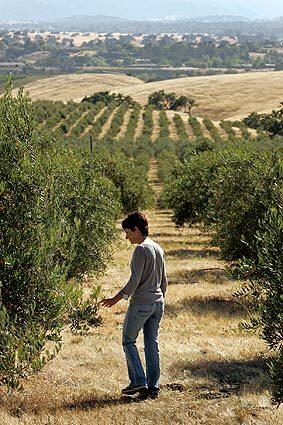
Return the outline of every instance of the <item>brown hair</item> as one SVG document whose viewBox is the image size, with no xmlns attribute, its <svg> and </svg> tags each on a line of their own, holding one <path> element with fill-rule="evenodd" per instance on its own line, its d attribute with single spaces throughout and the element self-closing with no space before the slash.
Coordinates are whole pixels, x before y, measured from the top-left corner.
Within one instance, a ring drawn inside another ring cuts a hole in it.
<svg viewBox="0 0 283 425">
<path fill-rule="evenodd" d="M 129 213 L 122 223 L 122 227 L 125 231 L 125 229 L 129 229 L 133 231 L 134 231 L 136 226 L 144 236 L 148 236 L 149 232 L 148 225 L 148 221 L 144 213 L 137 211 L 135 212 Z"/>
</svg>

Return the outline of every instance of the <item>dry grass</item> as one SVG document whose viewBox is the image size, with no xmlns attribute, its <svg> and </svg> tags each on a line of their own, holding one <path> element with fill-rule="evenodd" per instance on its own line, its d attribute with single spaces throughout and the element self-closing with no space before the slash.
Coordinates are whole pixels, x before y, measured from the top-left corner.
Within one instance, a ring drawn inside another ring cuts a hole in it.
<svg viewBox="0 0 283 425">
<path fill-rule="evenodd" d="M 103 325 L 93 330 L 87 338 L 74 336 L 66 329 L 64 333 L 64 343 L 62 351 L 42 372 L 24 382 L 24 390 L 9 396 L 1 388 L 0 425 L 41 425 L 54 424 L 58 425 L 113 424 L 206 424 L 210 425 L 263 424 L 280 425 L 283 411 L 272 406 L 269 393 L 270 383 L 264 358 L 268 353 L 265 345 L 256 335 L 246 334 L 238 328 L 239 322 L 247 316 L 245 307 L 236 303 L 232 295 L 238 285 L 228 279 L 223 264 L 218 258 L 218 250 L 210 245 L 210 235 L 198 227 L 177 229 L 172 225 L 170 211 L 153 211 L 148 212 L 151 235 L 166 250 L 169 284 L 165 314 L 160 331 L 160 348 L 162 360 L 161 394 L 158 400 L 133 400 L 120 395 L 121 388 L 127 384 L 127 373 L 121 345 L 121 329 L 127 305 L 123 300 L 112 309 L 102 309 Z M 85 282 L 86 290 L 100 282 L 103 286 L 103 295 L 108 296 L 115 294 L 128 278 L 130 260 L 133 247 L 127 244 L 121 233 L 114 258 L 104 277 Z M 156 163 L 152 163 L 150 177 L 156 190 L 161 189 L 156 174 Z M 141 337 L 137 343 L 142 350 Z"/>
<path fill-rule="evenodd" d="M 133 87 L 141 83 L 141 80 L 136 78 L 120 74 L 72 74 L 68 75 L 61 75 L 36 81 L 25 85 L 25 89 L 29 91 L 30 95 L 33 100 L 38 99 L 47 99 L 57 101 L 64 101 L 73 100 L 80 101 L 85 96 L 90 95 L 96 92 L 106 90 L 110 90 L 119 92 L 127 86 Z M 13 91 L 16 93 L 17 89 Z"/>
<path fill-rule="evenodd" d="M 195 111 L 200 117 L 207 116 L 214 120 L 229 119 L 240 119 L 253 111 L 264 112 L 278 107 L 283 97 L 283 71 L 278 72 L 253 72 L 234 75 L 224 75 L 180 78 L 150 83 L 145 83 L 137 78 L 119 74 L 98 74 L 62 75 L 35 81 L 24 86 L 30 93 L 32 99 L 71 100 L 79 101 L 85 96 L 101 90 L 109 90 L 113 92 L 120 92 L 133 96 L 136 101 L 145 104 L 149 95 L 156 90 L 174 91 L 179 95 L 187 95 L 195 97 L 199 103 L 199 108 Z"/>
<path fill-rule="evenodd" d="M 198 114 L 202 117 L 206 115 L 214 120 L 227 119 L 237 119 L 245 116 L 253 111 L 264 112 L 278 107 L 283 97 L 283 71 L 278 72 L 257 72 L 232 75 L 205 76 L 199 77 L 189 77 L 137 85 L 133 91 L 131 88 L 124 88 L 122 93 L 132 95 L 135 100 L 143 104 L 146 103 L 149 94 L 157 90 L 173 91 L 180 95 L 187 95 L 195 97 L 199 103 Z"/>
<path fill-rule="evenodd" d="M 178 136 L 177 131 L 174 120 L 173 119 L 174 114 L 170 114 L 168 113 L 173 111 L 167 111 L 167 117 L 169 121 L 169 125 L 170 137 L 172 140 L 178 140 L 179 137 Z"/>
<path fill-rule="evenodd" d="M 139 115 L 137 125 L 135 131 L 135 136 L 134 136 L 136 139 L 141 136 L 144 126 L 144 122 L 143 117 L 144 109 L 141 109 Z"/>
</svg>

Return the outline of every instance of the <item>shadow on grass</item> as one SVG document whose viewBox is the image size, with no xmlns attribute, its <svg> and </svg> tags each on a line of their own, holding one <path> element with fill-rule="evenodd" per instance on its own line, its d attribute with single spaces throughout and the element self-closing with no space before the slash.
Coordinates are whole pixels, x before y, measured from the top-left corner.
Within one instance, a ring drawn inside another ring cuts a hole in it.
<svg viewBox="0 0 283 425">
<path fill-rule="evenodd" d="M 72 400 L 62 403 L 60 400 L 60 396 L 53 399 L 54 390 L 48 399 L 43 400 L 38 393 L 35 398 L 28 397 L 28 399 L 24 399 L 15 393 L 13 399 L 8 398 L 7 409 L 12 416 L 20 418 L 23 414 L 32 413 L 36 415 L 43 412 L 48 413 L 55 414 L 63 409 L 67 411 L 81 410 L 82 411 L 88 411 L 93 409 L 106 408 L 110 406 L 124 405 L 143 402 L 152 398 L 145 395 L 141 395 L 127 396 L 123 395 L 119 396 L 99 395 L 93 395 L 75 396 Z M 161 389 L 166 389 L 172 391 L 176 391 L 181 392 L 186 390 L 185 386 L 181 383 L 169 383 L 161 385 Z M 3 406 L 6 402 L 2 402 Z"/>
<path fill-rule="evenodd" d="M 100 408 L 117 405 L 137 403 L 151 399 L 146 396 L 139 395 L 137 396 L 132 396 L 108 397 L 91 397 L 81 398 L 71 403 L 66 403 L 63 407 L 67 410 L 78 410 L 76 409 L 84 410 L 88 410 L 96 408 Z M 172 391 L 182 392 L 186 390 L 185 386 L 181 383 L 168 383 L 160 386 L 161 390 L 166 389 Z"/>
<path fill-rule="evenodd" d="M 195 379 L 196 378 L 209 378 L 211 384 L 229 393 L 241 391 L 244 392 L 256 392 L 258 393 L 271 388 L 271 381 L 268 370 L 267 358 L 258 356 L 258 357 L 251 359 L 207 360 L 202 360 L 179 362 L 171 366 L 173 371 L 179 371 L 181 375 L 185 372 Z"/>
<path fill-rule="evenodd" d="M 248 315 L 248 309 L 251 309 L 252 305 L 243 305 L 238 302 L 233 298 L 223 298 L 219 296 L 209 296 L 207 297 L 196 296 L 184 299 L 178 304 L 174 303 L 174 304 L 167 303 L 165 309 L 165 313 L 170 317 L 175 317 L 180 313 L 188 311 L 198 316 L 202 315 L 217 314 L 218 316 L 231 317 L 240 317 L 242 318 Z"/>
<path fill-rule="evenodd" d="M 169 275 L 169 284 L 186 284 L 190 285 L 199 283 L 204 282 L 215 284 L 222 284 L 226 283 L 228 279 L 227 274 L 225 270 L 220 268 L 210 268 L 206 269 L 184 270 L 178 271 Z"/>
<path fill-rule="evenodd" d="M 146 397 L 137 396 L 133 397 L 127 396 L 113 397 L 109 396 L 103 397 L 95 397 L 91 397 L 81 398 L 70 403 L 66 403 L 63 407 L 67 410 L 78 410 L 76 409 L 85 410 L 89 410 L 97 408 L 101 408 L 111 406 L 125 404 L 129 404 L 141 402 L 146 400 Z"/>
<path fill-rule="evenodd" d="M 175 257 L 179 259 L 183 259 L 195 257 L 199 257 L 203 258 L 210 257 L 216 257 L 216 259 L 219 255 L 219 250 L 215 249 L 203 249 L 199 250 L 189 249 L 179 249 L 175 250 L 170 250 L 166 251 L 166 255 L 168 256 Z"/>
</svg>

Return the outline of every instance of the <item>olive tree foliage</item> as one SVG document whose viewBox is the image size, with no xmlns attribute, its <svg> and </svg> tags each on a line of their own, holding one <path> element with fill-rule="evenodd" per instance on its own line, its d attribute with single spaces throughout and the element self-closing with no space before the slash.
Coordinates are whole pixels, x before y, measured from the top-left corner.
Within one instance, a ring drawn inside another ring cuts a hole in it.
<svg viewBox="0 0 283 425">
<path fill-rule="evenodd" d="M 233 261 L 243 257 L 253 255 L 254 234 L 258 229 L 258 222 L 264 215 L 272 201 L 271 196 L 272 188 L 278 184 L 277 177 L 273 166 L 278 161 L 269 152 L 260 152 L 249 145 L 240 144 L 236 146 L 228 146 L 215 151 L 208 149 L 203 152 L 196 153 L 188 150 L 188 154 L 173 170 L 171 178 L 166 181 L 163 197 L 174 213 L 173 217 L 176 225 L 191 224 L 198 222 L 211 226 L 214 231 L 213 242 L 221 248 L 221 256 L 228 261 Z"/>
<path fill-rule="evenodd" d="M 280 139 L 275 147 L 275 138 L 269 143 L 266 139 L 265 144 L 245 141 L 236 144 L 220 145 L 214 150 L 208 149 L 199 153 L 189 149 L 181 161 L 177 162 L 170 178 L 166 180 L 163 199 L 174 212 L 173 219 L 177 225 L 203 223 L 213 230 L 213 243 L 220 247 L 222 257 L 230 262 L 234 274 L 245 281 L 237 296 L 252 298 L 255 313 L 246 327 L 257 327 L 273 352 L 270 368 L 273 381 L 273 397 L 275 402 L 279 403 L 283 402 L 283 313 L 283 166 Z"/>
<path fill-rule="evenodd" d="M 99 289 L 95 290 L 91 300 L 83 301 L 81 285 L 78 279 L 86 273 L 102 270 L 109 255 L 109 243 L 113 235 L 113 230 L 120 206 L 114 185 L 111 181 L 95 171 L 95 167 L 86 167 L 86 160 L 68 149 L 58 147 L 47 135 L 41 136 L 37 133 L 30 100 L 21 89 L 16 99 L 11 96 L 11 83 L 9 83 L 4 95 L 0 100 L 0 294 L 0 383 L 7 385 L 10 389 L 19 387 L 21 378 L 39 369 L 59 351 L 61 344 L 61 330 L 66 322 L 71 322 L 73 330 L 80 330 L 81 323 L 85 328 L 88 323 L 98 325 L 100 320 L 97 314 L 97 300 Z"/>
<path fill-rule="evenodd" d="M 283 102 L 281 102 L 279 109 L 275 110 L 273 109 L 271 113 L 267 113 L 259 114 L 253 111 L 250 115 L 243 119 L 244 124 L 249 127 L 259 130 L 265 131 L 269 133 L 271 137 L 277 136 L 283 136 Z"/>
<path fill-rule="evenodd" d="M 270 348 L 274 351 L 275 355 L 270 364 L 270 369 L 273 380 L 273 398 L 276 403 L 283 403 L 283 254 L 283 189 L 281 189 L 281 198 L 278 203 L 271 208 L 269 208 L 264 217 L 260 222 L 258 230 L 256 234 L 256 243 L 254 247 L 256 254 L 254 259 L 246 258 L 239 262 L 237 270 L 238 276 L 247 280 L 242 289 L 237 295 L 240 297 L 250 297 L 257 308 L 258 314 L 252 318 L 250 322 L 245 324 L 247 328 L 256 328 L 260 329 L 262 338 L 267 342 Z M 281 175 L 283 172 L 283 166 L 281 166 Z"/>
</svg>

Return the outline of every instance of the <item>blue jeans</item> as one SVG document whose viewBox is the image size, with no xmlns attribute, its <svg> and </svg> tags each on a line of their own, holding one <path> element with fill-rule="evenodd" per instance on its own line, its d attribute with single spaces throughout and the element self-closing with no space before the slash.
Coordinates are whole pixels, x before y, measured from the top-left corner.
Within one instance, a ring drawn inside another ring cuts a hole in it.
<svg viewBox="0 0 283 425">
<path fill-rule="evenodd" d="M 163 301 L 158 301 L 152 304 L 129 305 L 126 315 L 123 328 L 123 348 L 125 353 L 129 377 L 131 384 L 135 386 L 140 385 L 146 385 L 151 388 L 159 388 L 160 366 L 160 360 L 158 344 L 158 329 L 164 310 L 164 305 Z M 143 327 L 146 368 L 146 376 L 143 368 L 136 345 L 136 340 L 141 329 Z"/>
</svg>

